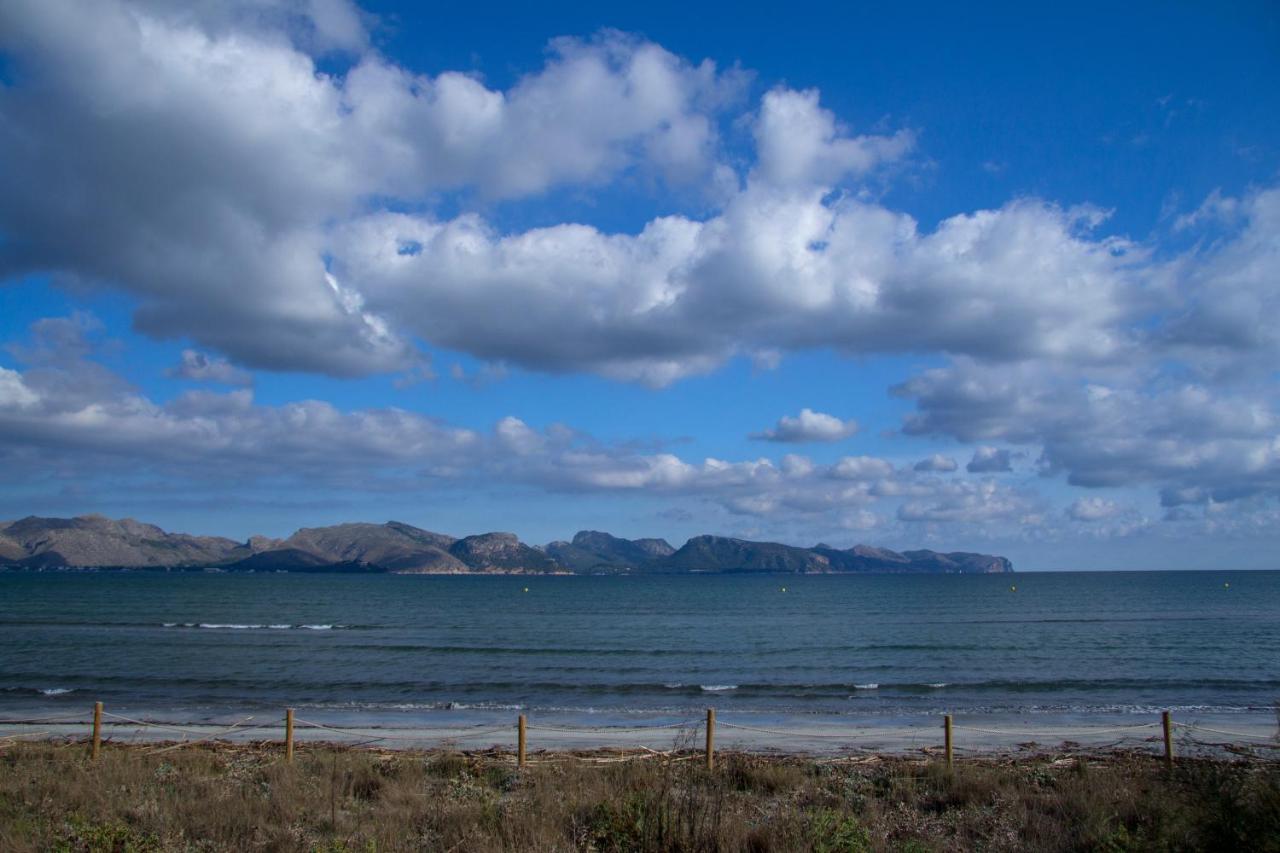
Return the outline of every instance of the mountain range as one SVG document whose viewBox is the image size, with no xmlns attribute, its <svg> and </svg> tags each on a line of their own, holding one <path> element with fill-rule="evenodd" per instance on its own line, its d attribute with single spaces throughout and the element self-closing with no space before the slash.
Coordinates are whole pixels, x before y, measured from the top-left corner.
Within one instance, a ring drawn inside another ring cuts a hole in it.
<svg viewBox="0 0 1280 853">
<path fill-rule="evenodd" d="M 749 573 L 754 572 L 817 573 L 997 573 L 1014 571 L 1005 557 L 963 552 L 942 553 L 929 550 L 895 551 L 861 545 L 842 550 L 821 544 L 809 548 L 707 535 L 695 536 L 677 550 L 663 539 L 624 539 L 599 531 L 580 531 L 569 541 L 555 541 L 543 547 L 528 546 L 511 533 L 494 532 L 457 538 L 392 521 L 383 524 L 355 523 L 300 529 L 284 540 L 255 536 L 245 541 L 167 532 L 157 526 L 128 519 L 114 520 L 96 514 L 71 518 L 30 518 L 0 523 L 0 566 L 34 569 L 85 568 L 186 569 L 220 568 L 229 571 L 257 571 L 449 574 Z"/>
</svg>

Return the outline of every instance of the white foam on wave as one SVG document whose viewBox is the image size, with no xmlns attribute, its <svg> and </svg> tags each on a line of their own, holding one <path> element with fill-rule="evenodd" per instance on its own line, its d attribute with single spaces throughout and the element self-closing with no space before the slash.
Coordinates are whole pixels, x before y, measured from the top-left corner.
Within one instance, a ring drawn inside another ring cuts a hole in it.
<svg viewBox="0 0 1280 853">
<path fill-rule="evenodd" d="M 291 630 L 300 629 L 321 631 L 345 628 L 349 626 L 332 624 L 314 624 L 296 625 L 284 623 L 274 624 L 246 623 L 187 623 L 165 622 L 161 627 L 170 628 L 190 628 L 220 630 Z"/>
<path fill-rule="evenodd" d="M 934 683 L 928 683 L 928 687 L 937 689 L 947 687 L 949 683 L 943 682 L 936 682 Z"/>
<path fill-rule="evenodd" d="M 855 684 L 853 685 L 856 690 L 875 690 L 879 688 L 879 683 L 865 683 L 863 684 Z"/>
<path fill-rule="evenodd" d="M 706 692 L 719 692 L 730 691 L 738 689 L 738 685 L 700 685 L 700 689 Z"/>
<path fill-rule="evenodd" d="M 49 688 L 39 690 L 43 695 L 50 696 L 62 695 L 74 692 L 74 688 Z"/>
</svg>

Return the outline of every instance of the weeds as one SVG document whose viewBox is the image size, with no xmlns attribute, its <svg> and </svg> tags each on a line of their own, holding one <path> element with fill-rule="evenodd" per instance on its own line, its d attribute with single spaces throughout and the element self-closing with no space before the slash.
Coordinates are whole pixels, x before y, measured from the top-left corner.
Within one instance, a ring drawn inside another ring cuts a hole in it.
<svg viewBox="0 0 1280 853">
<path fill-rule="evenodd" d="M 874 758 L 851 764 L 821 764 L 799 758 L 723 754 L 715 772 L 705 771 L 694 752 L 593 765 L 560 755 L 518 772 L 509 756 L 451 751 L 388 753 L 307 745 L 292 766 L 283 764 L 275 748 L 247 746 L 193 747 L 156 756 L 139 747 L 109 746 L 95 765 L 78 746 L 16 743 L 0 753 L 0 850 L 54 850 L 69 853 L 149 853 L 153 851 L 258 850 L 345 853 L 414 850 L 497 851 L 815 851 L 1044 850 L 1048 851 L 1229 850 L 1280 851 L 1280 768 L 1273 764 L 1196 760 L 1181 761 L 1172 775 L 1147 755 L 1119 754 L 1075 760 L 966 761 L 949 770 L 935 760 Z"/>
</svg>

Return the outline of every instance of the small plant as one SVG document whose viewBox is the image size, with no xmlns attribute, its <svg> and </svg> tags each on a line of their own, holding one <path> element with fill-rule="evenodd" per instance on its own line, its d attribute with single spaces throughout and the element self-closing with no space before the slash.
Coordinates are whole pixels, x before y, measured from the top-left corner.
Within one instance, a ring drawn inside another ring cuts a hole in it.
<svg viewBox="0 0 1280 853">
<path fill-rule="evenodd" d="M 468 771 L 469 766 L 466 757 L 460 753 L 453 751 L 444 751 L 436 755 L 428 764 L 429 772 L 441 778 L 451 779 L 461 776 Z"/>
<path fill-rule="evenodd" d="M 862 853 L 871 849 L 871 840 L 868 832 L 853 815 L 839 813 L 828 809 L 816 811 L 811 817 L 809 831 L 810 840 L 814 853 Z"/>
<path fill-rule="evenodd" d="M 159 840 L 152 834 L 140 831 L 118 819 L 95 823 L 73 815 L 67 822 L 65 835 L 53 846 L 60 853 L 150 853 L 162 850 Z"/>
</svg>

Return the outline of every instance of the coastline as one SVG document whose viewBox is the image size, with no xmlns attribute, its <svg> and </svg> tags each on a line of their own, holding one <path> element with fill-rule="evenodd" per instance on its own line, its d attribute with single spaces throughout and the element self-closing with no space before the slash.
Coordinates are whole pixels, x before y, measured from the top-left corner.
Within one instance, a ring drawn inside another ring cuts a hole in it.
<svg viewBox="0 0 1280 853">
<path fill-rule="evenodd" d="M 716 748 L 752 754 L 831 756 L 846 755 L 904 756 L 939 753 L 944 747 L 943 718 L 815 718 L 752 716 L 722 712 L 715 721 Z M 1159 754 L 1163 748 L 1161 721 L 1145 715 L 1010 715 L 956 714 L 953 719 L 953 745 L 957 755 L 992 756 L 1123 748 Z M 293 737 L 297 743 L 376 747 L 395 750 L 451 749 L 513 751 L 517 742 L 517 712 L 447 712 L 414 716 L 340 714 L 299 709 Z M 628 720 L 613 716 L 557 714 L 527 715 L 529 750 L 564 751 L 630 749 L 665 751 L 698 747 L 705 739 L 705 720 L 698 717 L 676 720 L 669 716 Z M 220 713 L 196 720 L 138 710 L 108 708 L 103 715 L 102 739 L 115 744 L 282 743 L 286 736 L 283 712 Z M 1259 713 L 1192 715 L 1173 719 L 1174 740 L 1179 752 L 1257 754 L 1280 759 L 1280 737 L 1275 716 Z M 89 737 L 92 715 L 87 709 L 71 719 L 65 705 L 60 714 L 0 718 L 0 740 L 76 741 Z"/>
</svg>

